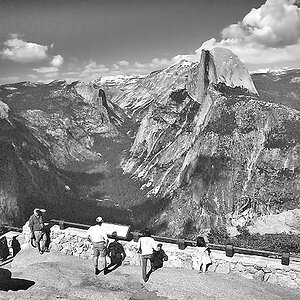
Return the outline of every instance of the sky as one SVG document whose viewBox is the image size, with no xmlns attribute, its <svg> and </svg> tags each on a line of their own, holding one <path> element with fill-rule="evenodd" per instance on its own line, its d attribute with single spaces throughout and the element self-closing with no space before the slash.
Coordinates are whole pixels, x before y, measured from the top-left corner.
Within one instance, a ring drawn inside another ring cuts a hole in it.
<svg viewBox="0 0 300 300">
<path fill-rule="evenodd" d="M 81 80 L 87 82 L 102 76 L 145 74 L 167 67 L 183 59 L 199 61 L 201 49 L 210 49 L 214 47 L 225 47 L 231 49 L 245 64 L 249 70 L 287 67 L 300 69 L 300 0 L 145 0 L 0 0 L 0 84 L 23 81 L 37 81 L 48 82 L 59 79 L 70 81 Z"/>
</svg>

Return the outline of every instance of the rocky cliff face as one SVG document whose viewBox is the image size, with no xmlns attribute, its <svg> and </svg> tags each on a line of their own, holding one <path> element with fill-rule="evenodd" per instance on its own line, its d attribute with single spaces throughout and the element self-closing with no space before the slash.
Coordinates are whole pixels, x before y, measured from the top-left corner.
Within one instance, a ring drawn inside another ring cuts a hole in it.
<svg viewBox="0 0 300 300">
<path fill-rule="evenodd" d="M 3 132 L 2 140 L 18 145 L 15 140 L 11 141 L 10 130 L 18 131 L 13 122 L 16 122 L 23 128 L 18 139 L 31 139 L 26 144 L 27 150 L 37 152 L 36 148 L 43 149 L 39 156 L 27 157 L 20 156 L 18 160 L 12 160 L 11 167 L 13 171 L 8 172 L 5 157 L 10 157 L 8 150 L 3 152 L 3 162 L 0 164 L 9 186 L 3 180 L 0 185 L 3 189 L 2 205 L 3 217 L 2 222 L 16 223 L 23 222 L 29 217 L 34 207 L 39 206 L 45 207 L 53 218 L 59 216 L 67 220 L 75 220 L 87 223 L 92 223 L 96 214 L 101 210 L 101 214 L 116 222 L 130 222 L 130 212 L 125 208 L 119 208 L 119 203 L 126 204 L 130 195 L 121 191 L 122 182 L 129 186 L 128 191 L 142 198 L 147 198 L 139 190 L 139 186 L 128 176 L 123 175 L 121 169 L 117 167 L 123 151 L 131 140 L 130 134 L 126 135 L 124 131 L 133 126 L 122 110 L 111 103 L 106 98 L 105 92 L 92 84 L 84 84 L 80 82 L 75 82 L 69 85 L 62 81 L 56 81 L 49 84 L 37 84 L 25 82 L 0 87 L 1 103 L 1 111 L 0 115 L 4 120 L 1 125 Z M 32 171 L 33 166 L 44 168 L 45 174 Z M 8 118 L 9 106 L 11 111 L 13 121 Z M 19 178 L 17 172 L 24 172 L 24 178 Z M 48 185 L 52 186 L 50 190 L 44 187 Z M 114 187 L 117 181 L 120 187 Z M 111 215 L 111 207 L 115 208 Z M 16 182 L 20 181 L 19 187 Z M 25 144 L 21 141 L 21 146 Z"/>
<path fill-rule="evenodd" d="M 296 128 L 299 128 L 299 112 L 286 107 L 261 101 L 247 71 L 239 67 L 228 69 L 233 65 L 241 66 L 241 62 L 232 62 L 234 56 L 216 48 L 213 52 L 203 52 L 200 63 L 194 64 L 183 62 L 162 71 L 150 75 L 137 83 L 135 87 L 118 95 L 113 100 L 125 109 L 128 115 L 136 120 L 140 125 L 128 157 L 123 164 L 124 170 L 145 181 L 145 186 L 152 188 L 148 194 L 170 199 L 167 207 L 153 221 L 156 226 L 173 235 L 190 232 L 196 233 L 211 226 L 248 224 L 259 215 L 278 212 L 299 207 L 299 196 L 297 190 L 299 186 L 299 137 Z"/>
<path fill-rule="evenodd" d="M 49 151 L 32 133 L 25 125 L 26 121 L 22 118 L 10 112 L 7 105 L 0 101 L 0 166 L 0 223 L 11 223 L 20 225 L 24 219 L 31 213 L 31 208 L 39 204 L 57 205 L 61 204 L 62 197 L 65 193 L 66 178 L 58 172 L 51 162 L 51 156 Z"/>
<path fill-rule="evenodd" d="M 13 125 L 7 107 L 32 138 L 26 147 L 30 149 L 45 149 L 31 163 L 38 166 L 43 158 L 47 168 L 55 171 L 47 181 L 53 183 L 54 192 L 47 192 L 56 202 L 52 208 L 54 217 L 59 218 L 56 204 L 63 202 L 59 212 L 68 213 L 67 220 L 91 223 L 95 215 L 100 212 L 109 222 L 130 223 L 139 228 L 148 225 L 168 235 L 193 235 L 215 226 L 251 225 L 257 217 L 299 209 L 300 159 L 299 111 L 271 101 L 271 97 L 266 97 L 268 89 L 262 89 L 265 78 L 260 76 L 253 77 L 260 85 L 257 91 L 248 72 L 236 56 L 227 50 L 217 48 L 212 51 L 203 51 L 199 63 L 182 61 L 163 70 L 153 72 L 145 77 L 114 85 L 102 80 L 88 84 L 77 82 L 68 85 L 63 80 L 45 85 L 25 82 L 0 87 L 1 100 L 7 104 L 0 104 L 3 130 Z M 17 207 L 21 213 L 20 203 L 34 203 L 29 197 L 20 201 L 2 197 L 2 211 L 10 211 L 9 219 L 14 219 L 11 207 Z M 6 178 L 7 186 L 2 194 L 15 195 L 17 175 L 10 173 Z M 24 181 L 28 187 L 46 185 L 34 178 L 42 178 L 41 173 L 33 173 L 31 182 Z M 10 147 L 14 147 L 6 131 L 3 138 Z M 14 162 L 12 170 L 22 169 Z M 293 225 L 300 227 L 299 221 L 295 218 Z M 3 157 L 3 171 L 8 168 Z M 23 158 L 22 165 L 30 164 Z"/>
</svg>

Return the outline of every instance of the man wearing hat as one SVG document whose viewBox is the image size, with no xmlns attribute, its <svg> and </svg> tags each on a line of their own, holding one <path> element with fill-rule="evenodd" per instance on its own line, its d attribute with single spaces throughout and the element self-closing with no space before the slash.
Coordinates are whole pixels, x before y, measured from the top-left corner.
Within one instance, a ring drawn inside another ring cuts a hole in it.
<svg viewBox="0 0 300 300">
<path fill-rule="evenodd" d="M 106 252 L 108 241 L 108 239 L 106 231 L 104 230 L 102 225 L 103 221 L 102 216 L 101 218 L 100 216 L 96 218 L 96 224 L 92 226 L 87 230 L 87 234 L 88 240 L 92 243 L 93 247 L 93 252 L 95 271 L 95 275 L 97 275 L 103 270 L 106 268 Z M 100 269 L 99 267 L 100 264 Z"/>
<path fill-rule="evenodd" d="M 44 219 L 42 215 L 43 212 L 47 211 L 44 209 L 35 208 L 34 211 L 33 215 L 30 216 L 29 221 L 29 226 L 31 234 L 31 239 L 35 239 L 36 246 L 40 254 L 43 254 L 45 249 L 44 250 L 46 239 L 46 235 L 44 229 L 45 224 L 44 223 Z"/>
</svg>

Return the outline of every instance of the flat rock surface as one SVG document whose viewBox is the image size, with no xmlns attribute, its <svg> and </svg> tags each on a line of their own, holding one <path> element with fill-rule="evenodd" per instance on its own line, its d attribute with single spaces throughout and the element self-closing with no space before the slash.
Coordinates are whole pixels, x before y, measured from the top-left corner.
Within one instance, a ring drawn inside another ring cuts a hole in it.
<svg viewBox="0 0 300 300">
<path fill-rule="evenodd" d="M 199 274 L 194 270 L 167 268 L 160 269 L 153 273 L 148 282 L 144 283 L 141 278 L 141 268 L 134 266 L 122 266 L 105 276 L 102 273 L 96 277 L 93 272 L 93 264 L 91 260 L 85 260 L 72 256 L 68 256 L 54 251 L 40 255 L 35 249 L 29 248 L 21 251 L 14 259 L 13 263 L 0 267 L 0 299 L 76 299 L 106 299 L 150 300 L 177 299 L 187 300 L 198 299 L 244 299 L 274 300 L 281 299 L 292 299 L 299 300 L 300 291 L 253 280 L 246 279 L 236 275 L 226 275 L 214 273 Z"/>
</svg>

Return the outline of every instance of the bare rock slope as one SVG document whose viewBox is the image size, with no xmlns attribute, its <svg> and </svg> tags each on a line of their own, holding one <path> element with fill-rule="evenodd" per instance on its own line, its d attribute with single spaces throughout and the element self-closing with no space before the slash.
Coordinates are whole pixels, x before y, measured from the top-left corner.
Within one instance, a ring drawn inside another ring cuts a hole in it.
<svg viewBox="0 0 300 300">
<path fill-rule="evenodd" d="M 153 221 L 158 228 L 163 228 L 167 232 L 174 235 L 184 232 L 198 232 L 211 226 L 228 225 L 249 225 L 257 216 L 299 208 L 299 150 L 300 145 L 299 126 L 299 112 L 290 108 L 260 100 L 250 76 L 237 57 L 217 47 L 213 52 L 203 51 L 200 63 L 194 64 L 184 61 L 152 74 L 136 83 L 133 87 L 116 95 L 112 100 L 125 110 L 126 114 L 140 124 L 129 154 L 123 165 L 124 170 L 145 181 L 145 185 L 151 189 L 149 194 L 169 199 L 168 205 Z"/>
<path fill-rule="evenodd" d="M 149 281 L 145 284 L 141 279 L 141 268 L 136 266 L 122 266 L 106 276 L 102 274 L 94 276 L 92 261 L 64 255 L 56 252 L 47 253 L 42 256 L 37 253 L 36 249 L 25 249 L 20 252 L 14 260 L 11 267 L 0 267 L 0 299 L 39 299 L 72 299 L 76 300 L 87 299 L 108 300 L 112 299 L 145 300 L 160 300 L 175 299 L 179 300 L 192 299 L 229 299 L 263 300 L 272 299 L 298 299 L 298 291 L 291 289 L 243 278 L 239 276 L 211 273 L 199 276 L 195 270 L 191 270 L 171 268 L 163 268 L 153 273 Z"/>
</svg>

